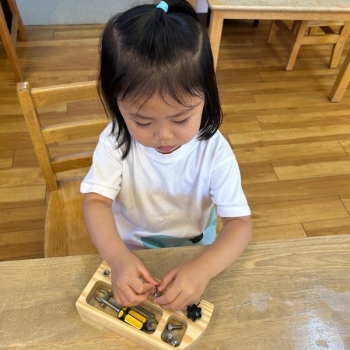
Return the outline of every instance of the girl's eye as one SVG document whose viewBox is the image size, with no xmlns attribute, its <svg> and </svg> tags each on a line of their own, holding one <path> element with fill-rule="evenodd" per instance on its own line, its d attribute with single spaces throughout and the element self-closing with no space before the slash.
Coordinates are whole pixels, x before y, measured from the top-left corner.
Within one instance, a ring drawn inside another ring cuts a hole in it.
<svg viewBox="0 0 350 350">
<path fill-rule="evenodd" d="M 144 128 L 150 125 L 150 123 L 143 124 L 138 122 L 135 122 L 138 127 L 143 128 Z"/>
<path fill-rule="evenodd" d="M 181 121 L 174 121 L 175 124 L 183 126 L 183 125 L 187 124 L 190 118 L 189 117 Z"/>
</svg>

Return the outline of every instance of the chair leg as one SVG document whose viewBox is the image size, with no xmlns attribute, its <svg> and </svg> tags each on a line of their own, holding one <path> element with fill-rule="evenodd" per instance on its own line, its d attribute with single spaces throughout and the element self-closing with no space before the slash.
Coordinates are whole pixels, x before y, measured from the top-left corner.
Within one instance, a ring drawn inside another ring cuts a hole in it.
<svg viewBox="0 0 350 350">
<path fill-rule="evenodd" d="M 28 39 L 20 14 L 20 13 L 15 0 L 7 0 L 8 4 L 13 15 L 17 17 L 18 29 L 19 34 L 21 39 L 21 41 L 25 42 L 29 40 Z"/>
<path fill-rule="evenodd" d="M 275 20 L 271 22 L 267 43 L 272 43 L 274 39 L 277 29 L 281 30 L 284 37 L 292 46 L 285 69 L 288 71 L 293 69 L 301 45 L 306 44 L 310 45 L 315 44 L 329 44 L 334 43 L 329 65 L 332 68 L 336 68 L 338 64 L 345 44 L 350 33 L 350 21 L 341 26 L 339 32 L 335 34 L 331 27 L 320 24 L 320 21 L 315 22 L 306 20 L 297 20 L 293 22 L 291 30 L 282 20 Z M 326 35 L 316 35 L 319 27 L 323 30 Z"/>
<path fill-rule="evenodd" d="M 347 87 L 349 83 L 350 79 L 350 49 L 339 72 L 330 94 L 330 101 L 333 102 L 340 102 Z"/>
<path fill-rule="evenodd" d="M 310 27 L 308 31 L 308 35 L 312 36 L 317 35 L 318 31 L 318 27 L 316 26 L 314 27 Z"/>
<path fill-rule="evenodd" d="M 305 33 L 307 26 L 309 21 L 305 20 L 306 21 L 294 21 L 296 22 L 295 27 L 296 32 L 295 41 L 290 53 L 289 58 L 287 64 L 285 68 L 287 71 L 293 69 L 295 61 L 301 46 Z"/>
<path fill-rule="evenodd" d="M 277 31 L 277 27 L 274 20 L 272 20 L 270 26 L 269 32 L 267 40 L 267 44 L 273 44 L 274 39 Z"/>
<path fill-rule="evenodd" d="M 294 36 L 296 36 L 298 31 L 300 27 L 301 21 L 294 20 L 292 26 L 291 31 Z"/>
<path fill-rule="evenodd" d="M 340 29 L 339 36 L 337 43 L 333 45 L 333 48 L 330 60 L 329 67 L 332 68 L 337 68 L 343 49 L 348 37 L 350 33 L 350 22 L 345 22 L 344 27 L 343 25 Z"/>
<path fill-rule="evenodd" d="M 8 30 L 4 14 L 0 3 L 0 34 L 5 50 L 10 61 L 11 66 L 12 66 L 15 77 L 15 78 L 18 82 L 23 81 L 22 75 L 20 70 L 17 56 L 14 45 L 13 44 L 13 40 Z"/>
</svg>

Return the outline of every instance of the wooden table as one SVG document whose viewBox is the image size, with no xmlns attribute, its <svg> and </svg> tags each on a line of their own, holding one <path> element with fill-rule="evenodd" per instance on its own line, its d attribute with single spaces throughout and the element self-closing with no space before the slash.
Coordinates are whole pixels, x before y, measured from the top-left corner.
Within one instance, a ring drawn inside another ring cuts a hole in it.
<svg viewBox="0 0 350 350">
<path fill-rule="evenodd" d="M 342 349 L 350 349 L 350 235 L 259 242 L 251 242 L 239 260 L 213 279 L 208 286 L 202 298 L 214 304 L 214 313 L 205 333 L 195 349 L 235 350 Z M 122 350 L 143 348 L 138 345 L 100 326 L 96 328 L 81 321 L 74 303 L 102 261 L 97 255 L 83 256 L 6 262 L 0 263 L 0 349 L 83 349 Z M 141 251 L 136 253 L 155 276 L 160 278 L 173 264 L 192 258 L 202 247 L 178 248 Z"/>
<path fill-rule="evenodd" d="M 350 20 L 350 0 L 305 0 L 301 1 L 297 0 L 207 0 L 209 7 L 212 11 L 210 21 L 209 34 L 212 46 L 215 68 L 217 63 L 224 19 L 255 19 L 288 20 L 333 20 L 346 21 Z"/>
</svg>

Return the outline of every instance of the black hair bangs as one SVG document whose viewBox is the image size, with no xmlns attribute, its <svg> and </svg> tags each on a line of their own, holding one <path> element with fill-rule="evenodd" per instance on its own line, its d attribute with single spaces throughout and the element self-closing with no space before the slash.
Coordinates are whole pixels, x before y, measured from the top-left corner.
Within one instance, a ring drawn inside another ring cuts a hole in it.
<svg viewBox="0 0 350 350">
<path fill-rule="evenodd" d="M 115 92 L 118 100 L 122 101 L 126 99 L 136 101 L 142 101 L 142 104 L 145 103 L 154 96 L 159 96 L 166 102 L 169 97 L 184 106 L 188 106 L 188 97 L 193 96 L 205 99 L 204 93 L 205 87 L 202 85 L 203 77 L 201 77 L 201 72 L 196 71 L 196 65 L 193 60 L 183 59 L 175 64 L 168 68 L 163 68 L 160 70 L 154 67 L 147 67 L 144 61 L 136 63 L 131 60 L 125 60 L 125 64 L 119 65 L 123 73 L 119 75 L 118 88 Z"/>
<path fill-rule="evenodd" d="M 128 143 L 130 139 L 125 123 L 117 105 L 117 100 L 141 101 L 145 103 L 152 97 L 158 95 L 166 102 L 170 98 L 187 107 L 190 95 L 204 99 L 204 107 L 200 129 L 199 139 L 209 139 L 218 129 L 222 120 L 222 115 L 217 88 L 213 61 L 209 39 L 194 10 L 186 1 L 169 1 L 169 9 L 168 14 L 152 5 L 145 5 L 139 6 L 114 17 L 108 22 L 102 35 L 101 46 L 99 85 L 101 98 L 115 125 L 118 125 L 117 139 L 121 136 L 121 143 Z"/>
</svg>

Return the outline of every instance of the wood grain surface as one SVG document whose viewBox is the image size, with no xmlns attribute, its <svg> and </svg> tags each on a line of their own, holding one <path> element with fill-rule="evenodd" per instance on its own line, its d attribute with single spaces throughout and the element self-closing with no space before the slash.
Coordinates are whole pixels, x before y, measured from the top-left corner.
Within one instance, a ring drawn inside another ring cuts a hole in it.
<svg viewBox="0 0 350 350">
<path fill-rule="evenodd" d="M 333 349 L 338 350 L 350 348 L 350 235 L 257 242 L 251 242 L 239 260 L 211 280 L 202 297 L 214 305 L 214 311 L 206 331 L 194 349 L 221 350 L 235 349 L 268 350 Z M 88 349 L 143 349 L 142 347 L 101 326 L 90 325 L 81 320 L 75 306 L 76 301 L 101 263 L 101 258 L 96 255 L 4 262 L 0 263 L 0 349 Z M 161 278 L 172 265 L 189 259 L 200 251 L 201 247 L 178 248 L 140 251 L 136 253 L 155 277 Z"/>
</svg>

